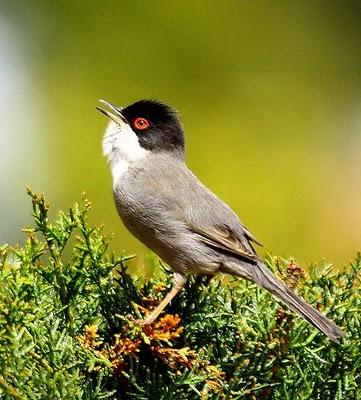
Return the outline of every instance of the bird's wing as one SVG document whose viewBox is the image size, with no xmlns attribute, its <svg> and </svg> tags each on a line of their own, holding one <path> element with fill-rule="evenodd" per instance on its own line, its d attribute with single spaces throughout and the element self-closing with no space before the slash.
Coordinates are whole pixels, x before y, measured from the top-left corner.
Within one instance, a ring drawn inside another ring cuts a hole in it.
<svg viewBox="0 0 361 400">
<path fill-rule="evenodd" d="M 178 220 L 199 237 L 202 242 L 209 246 L 253 262 L 259 260 L 251 242 L 260 244 L 241 222 L 236 214 L 221 200 L 202 184 L 184 164 L 179 162 L 173 166 L 171 164 L 174 160 L 170 158 L 163 160 L 159 154 L 157 164 L 159 169 L 158 173 L 162 175 L 162 180 L 154 173 L 154 169 L 150 166 L 144 170 L 142 175 L 134 180 L 133 185 L 142 185 L 143 190 L 147 187 L 148 195 L 143 197 L 148 201 L 147 208 L 153 210 L 162 210 L 163 216 L 165 211 L 169 212 L 171 220 Z"/>
<path fill-rule="evenodd" d="M 257 261 L 258 258 L 253 249 L 250 245 L 249 240 L 244 234 L 244 238 L 239 238 L 232 230 L 224 226 L 214 226 L 210 228 L 198 227 L 191 226 L 191 230 L 199 235 L 204 243 L 212 247 L 228 252 L 246 259 L 250 261 Z M 248 246 L 245 245 L 244 241 L 246 238 Z"/>
</svg>

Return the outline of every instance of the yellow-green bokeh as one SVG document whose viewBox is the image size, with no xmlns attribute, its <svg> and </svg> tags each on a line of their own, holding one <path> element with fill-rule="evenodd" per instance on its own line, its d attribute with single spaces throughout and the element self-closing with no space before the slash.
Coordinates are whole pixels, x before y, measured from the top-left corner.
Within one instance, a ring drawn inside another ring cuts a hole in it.
<svg viewBox="0 0 361 400">
<path fill-rule="evenodd" d="M 106 121 L 95 109 L 97 99 L 102 98 L 124 105 L 141 98 L 158 98 L 170 103 L 180 111 L 187 134 L 187 162 L 201 180 L 232 206 L 252 232 L 265 244 L 265 249 L 281 255 L 291 255 L 304 264 L 324 257 L 340 266 L 348 261 L 360 246 L 361 224 L 361 15 L 359 2 L 319 2 L 165 1 L 97 1 L 79 2 L 57 1 L 3 2 L 0 12 L 1 86 L 1 108 L 0 135 L 3 145 L 0 185 L 0 241 L 11 242 L 21 241 L 20 227 L 30 221 L 30 205 L 23 188 L 29 184 L 35 191 L 45 191 L 55 209 L 66 209 L 85 190 L 93 204 L 93 222 L 105 224 L 105 232 L 115 232 L 113 248 L 120 252 L 145 254 L 144 249 L 124 230 L 113 206 L 111 177 L 105 160 L 101 154 L 101 140 Z"/>
</svg>

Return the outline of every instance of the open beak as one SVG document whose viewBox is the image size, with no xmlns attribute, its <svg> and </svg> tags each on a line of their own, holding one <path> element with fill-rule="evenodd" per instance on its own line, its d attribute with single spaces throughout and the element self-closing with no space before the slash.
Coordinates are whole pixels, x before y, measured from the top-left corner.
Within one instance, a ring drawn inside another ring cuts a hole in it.
<svg viewBox="0 0 361 400">
<path fill-rule="evenodd" d="M 97 106 L 96 109 L 98 110 L 116 123 L 121 125 L 128 122 L 122 114 L 122 108 L 118 106 L 106 101 L 100 98 L 99 102 L 100 102 L 107 106 L 110 110 L 103 109 Z"/>
</svg>

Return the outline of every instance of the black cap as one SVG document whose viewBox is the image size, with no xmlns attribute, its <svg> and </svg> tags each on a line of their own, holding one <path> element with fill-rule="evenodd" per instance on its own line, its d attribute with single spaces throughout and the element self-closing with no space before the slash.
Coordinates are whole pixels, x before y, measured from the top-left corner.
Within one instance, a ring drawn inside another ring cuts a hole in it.
<svg viewBox="0 0 361 400">
<path fill-rule="evenodd" d="M 158 100 L 141 100 L 121 110 L 121 114 L 131 127 L 138 137 L 139 142 L 142 147 L 148 150 L 159 152 L 174 152 L 183 155 L 185 143 L 183 130 L 176 111 L 168 105 Z"/>
</svg>

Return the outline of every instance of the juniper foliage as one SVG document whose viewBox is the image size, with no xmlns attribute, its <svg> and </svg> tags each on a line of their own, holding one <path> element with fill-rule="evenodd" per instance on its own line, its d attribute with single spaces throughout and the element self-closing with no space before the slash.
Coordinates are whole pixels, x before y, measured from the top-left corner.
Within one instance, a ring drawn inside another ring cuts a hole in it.
<svg viewBox="0 0 361 400">
<path fill-rule="evenodd" d="M 60 212 L 54 222 L 49 221 L 47 203 L 43 195 L 39 196 L 28 190 L 32 200 L 35 227 L 25 229 L 27 237 L 24 247 L 12 248 L 3 244 L 0 249 L 0 399 L 277 399 L 361 399 L 361 322 L 360 255 L 342 272 L 334 272 L 330 265 L 312 266 L 308 274 L 291 261 L 269 257 L 265 260 L 271 269 L 297 290 L 302 296 L 341 326 L 348 333 L 340 344 L 333 343 L 305 322 L 279 305 L 270 294 L 243 280 L 220 276 L 208 282 L 201 278 L 190 278 L 184 291 L 176 297 L 160 319 L 142 330 L 134 320 L 145 316 L 164 295 L 171 285 L 169 274 L 162 265 L 158 265 L 159 273 L 148 281 L 129 275 L 125 264 L 129 257 L 108 255 L 109 240 L 99 227 L 90 226 L 87 220 L 90 204 L 85 197 L 66 213 Z"/>
</svg>

